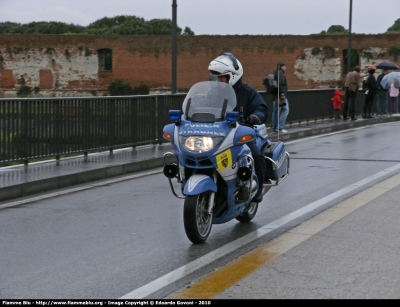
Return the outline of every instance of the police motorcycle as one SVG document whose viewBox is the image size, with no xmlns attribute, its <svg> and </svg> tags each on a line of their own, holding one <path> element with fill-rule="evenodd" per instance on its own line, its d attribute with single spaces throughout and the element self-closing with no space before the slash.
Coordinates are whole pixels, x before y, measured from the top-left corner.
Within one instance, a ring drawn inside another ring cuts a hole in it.
<svg viewBox="0 0 400 307">
<path fill-rule="evenodd" d="M 164 154 L 164 174 L 168 179 L 173 195 L 184 200 L 183 216 L 185 232 L 188 238 L 194 245 L 205 242 L 209 235 L 213 224 L 220 224 L 235 219 L 243 223 L 247 223 L 255 217 L 258 207 L 258 203 L 252 201 L 258 189 L 259 184 L 263 184 L 263 195 L 271 188 L 279 184 L 289 175 L 290 157 L 284 146 L 283 142 L 269 142 L 265 124 L 252 126 L 244 122 L 240 123 L 239 113 L 233 111 L 236 105 L 236 96 L 232 87 L 226 83 L 211 81 L 204 81 L 193 85 L 184 100 L 182 110 L 169 110 L 169 118 L 175 123 L 166 125 L 163 130 L 163 137 L 173 145 L 174 153 L 168 152 Z M 258 182 L 253 159 L 249 148 L 246 144 L 254 139 L 261 149 L 266 162 L 267 168 L 264 182 Z M 175 178 L 181 188 L 181 195 L 177 194 L 171 180 Z"/>
</svg>

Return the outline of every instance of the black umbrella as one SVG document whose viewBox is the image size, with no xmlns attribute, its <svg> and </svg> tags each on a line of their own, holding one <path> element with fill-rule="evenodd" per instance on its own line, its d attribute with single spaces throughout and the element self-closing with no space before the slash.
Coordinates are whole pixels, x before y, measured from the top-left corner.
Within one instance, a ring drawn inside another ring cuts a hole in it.
<svg viewBox="0 0 400 307">
<path fill-rule="evenodd" d="M 384 69 L 393 70 L 399 69 L 399 67 L 394 63 L 388 61 L 384 61 L 382 62 L 377 65 L 376 64 L 376 68 L 380 69 Z"/>
</svg>

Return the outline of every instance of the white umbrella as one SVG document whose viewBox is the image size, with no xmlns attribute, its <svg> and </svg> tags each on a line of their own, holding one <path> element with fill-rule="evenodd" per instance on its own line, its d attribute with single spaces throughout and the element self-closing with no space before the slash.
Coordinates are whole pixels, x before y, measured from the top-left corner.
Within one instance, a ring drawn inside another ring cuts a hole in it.
<svg viewBox="0 0 400 307">
<path fill-rule="evenodd" d="M 381 81 L 381 84 L 383 88 L 388 89 L 393 83 L 394 87 L 400 88 L 400 72 L 392 72 L 387 74 L 386 74 Z"/>
</svg>

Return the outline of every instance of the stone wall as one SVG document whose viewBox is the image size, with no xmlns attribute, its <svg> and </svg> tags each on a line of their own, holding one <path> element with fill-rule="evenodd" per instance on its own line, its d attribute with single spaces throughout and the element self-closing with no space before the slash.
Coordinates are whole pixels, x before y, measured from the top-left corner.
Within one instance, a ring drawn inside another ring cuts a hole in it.
<svg viewBox="0 0 400 307">
<path fill-rule="evenodd" d="M 106 88 L 114 79 L 120 79 L 134 86 L 147 84 L 154 92 L 171 89 L 171 51 L 172 47 L 171 38 L 167 36 L 105 36 L 83 35 L 0 35 L 0 97 L 14 97 L 22 84 L 41 90 L 36 95 L 45 97 L 103 95 L 107 93 Z M 345 66 L 343 55 L 348 45 L 348 35 L 270 36 L 205 36 L 178 36 L 177 72 L 177 86 L 179 92 L 185 92 L 193 83 L 209 79 L 208 64 L 223 51 L 230 51 L 240 60 L 244 67 L 243 81 L 262 91 L 261 79 L 266 73 L 273 72 L 279 59 L 287 63 L 286 74 L 290 90 L 322 88 L 332 88 L 337 86 L 343 78 Z M 363 70 L 370 64 L 375 64 L 385 60 L 390 60 L 400 65 L 400 34 L 360 35 L 352 34 L 352 48 L 359 51 L 359 62 Z M 98 51 L 105 48 L 112 51 L 112 71 L 104 71 L 98 55 Z"/>
</svg>

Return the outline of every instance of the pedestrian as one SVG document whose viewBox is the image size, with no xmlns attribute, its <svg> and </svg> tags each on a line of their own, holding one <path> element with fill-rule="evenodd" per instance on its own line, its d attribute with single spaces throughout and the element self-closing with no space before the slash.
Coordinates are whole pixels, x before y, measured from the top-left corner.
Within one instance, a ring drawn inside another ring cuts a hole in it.
<svg viewBox="0 0 400 307">
<path fill-rule="evenodd" d="M 236 94 L 237 104 L 235 110 L 239 112 L 239 115 L 243 120 L 252 125 L 260 125 L 266 122 L 268 118 L 269 112 L 267 105 L 259 93 L 252 87 L 242 82 L 243 70 L 243 66 L 232 53 L 224 52 L 210 63 L 208 68 L 211 74 L 217 76 L 218 81 L 221 82 L 227 83 L 232 86 Z M 253 141 L 246 143 L 248 146 L 254 159 L 255 169 L 258 181 L 258 190 L 252 201 L 258 203 L 262 201 L 263 197 L 263 185 L 265 176 L 264 175 L 266 167 L 264 158 L 254 139 Z"/>
<path fill-rule="evenodd" d="M 277 133 L 279 128 L 279 132 L 283 133 L 287 133 L 288 131 L 284 129 L 286 122 L 287 117 L 289 113 L 289 104 L 287 96 L 288 92 L 288 86 L 285 74 L 286 68 L 286 64 L 282 61 L 277 62 L 277 68 L 274 74 L 275 79 L 278 84 L 278 91 L 275 93 L 273 93 L 273 104 L 272 125 L 273 131 Z"/>
<path fill-rule="evenodd" d="M 369 65 L 367 69 L 367 74 L 363 79 L 363 89 L 365 97 L 365 99 L 363 111 L 363 118 L 373 118 L 372 113 L 372 109 L 374 100 L 377 92 L 378 86 L 377 82 L 375 78 L 374 74 L 376 70 L 376 66 L 372 65 Z"/>
<path fill-rule="evenodd" d="M 339 119 L 341 118 L 340 114 L 341 112 L 341 108 L 343 103 L 342 96 L 343 98 L 343 94 L 341 90 L 337 89 L 336 88 L 334 96 L 331 100 L 333 104 L 334 110 L 334 119 Z"/>
<path fill-rule="evenodd" d="M 398 104 L 399 88 L 394 86 L 394 83 L 392 83 L 390 87 L 390 90 L 389 95 L 391 99 L 391 108 L 392 116 L 399 116 L 398 111 Z"/>
<path fill-rule="evenodd" d="M 349 115 L 353 121 L 358 119 L 355 118 L 356 112 L 355 108 L 357 95 L 359 89 L 360 79 L 360 67 L 357 65 L 352 72 L 347 73 L 344 84 L 345 97 L 344 101 L 343 114 L 343 120 L 347 120 Z"/>
<path fill-rule="evenodd" d="M 381 74 L 377 77 L 378 88 L 377 93 L 377 115 L 379 116 L 388 115 L 388 90 L 382 87 L 381 82 L 384 76 L 389 73 L 389 69 L 384 69 Z"/>
</svg>

